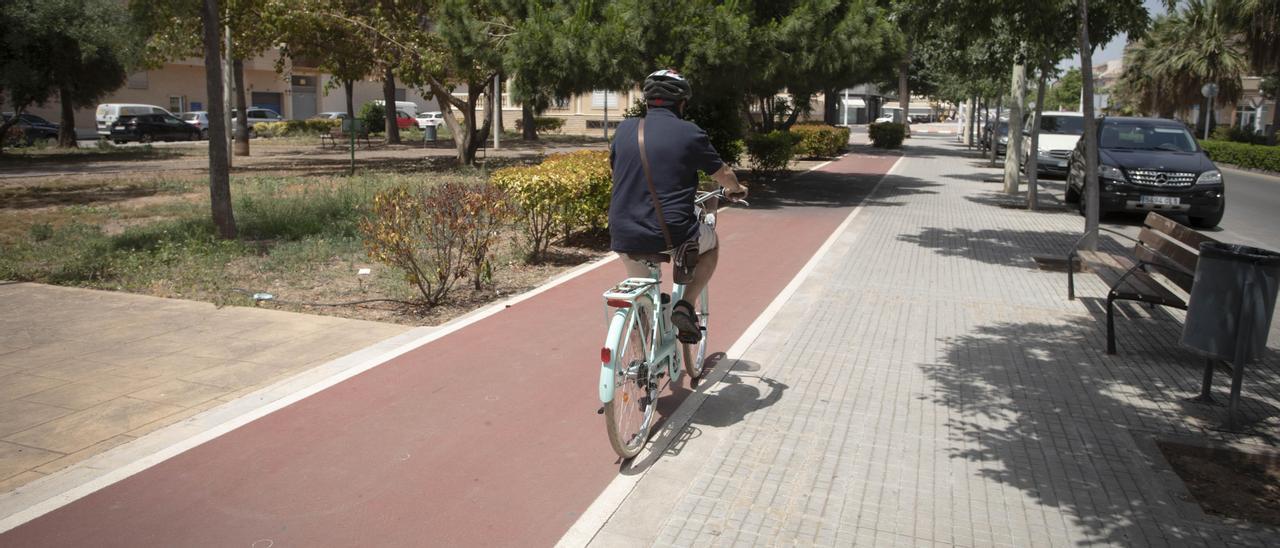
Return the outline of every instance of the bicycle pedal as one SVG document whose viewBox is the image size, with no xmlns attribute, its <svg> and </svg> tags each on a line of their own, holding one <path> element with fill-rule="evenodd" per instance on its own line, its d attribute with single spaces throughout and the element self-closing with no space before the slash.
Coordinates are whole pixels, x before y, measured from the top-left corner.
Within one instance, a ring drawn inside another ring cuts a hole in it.
<svg viewBox="0 0 1280 548">
<path fill-rule="evenodd" d="M 605 410 L 605 409 L 602 405 L 601 407 L 597 409 L 596 413 L 601 415 L 604 414 Z"/>
</svg>

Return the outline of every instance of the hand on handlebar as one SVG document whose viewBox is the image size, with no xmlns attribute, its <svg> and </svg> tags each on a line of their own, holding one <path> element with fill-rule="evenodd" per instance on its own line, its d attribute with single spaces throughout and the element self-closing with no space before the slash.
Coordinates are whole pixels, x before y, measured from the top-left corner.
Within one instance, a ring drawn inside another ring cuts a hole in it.
<svg viewBox="0 0 1280 548">
<path fill-rule="evenodd" d="M 727 189 L 724 190 L 724 194 L 727 199 L 732 202 L 737 202 L 746 205 L 746 198 L 748 195 L 748 188 L 745 186 L 739 185 L 739 192 L 732 192 Z"/>
</svg>

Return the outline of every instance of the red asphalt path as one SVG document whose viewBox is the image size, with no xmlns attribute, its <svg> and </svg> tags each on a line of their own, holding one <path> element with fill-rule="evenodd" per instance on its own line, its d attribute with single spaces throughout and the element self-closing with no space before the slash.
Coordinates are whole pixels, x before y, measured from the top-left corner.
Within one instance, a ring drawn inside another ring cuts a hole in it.
<svg viewBox="0 0 1280 548">
<path fill-rule="evenodd" d="M 0 536 L 0 546 L 540 546 L 554 544 L 620 471 L 597 410 L 598 355 L 605 328 L 600 293 L 623 276 L 620 264 L 611 262 L 31 521 Z M 809 206 L 789 200 L 784 207 L 722 211 L 719 230 L 724 249 L 712 289 L 711 352 L 727 350 L 780 292 L 853 208 L 825 203 Z M 897 157 L 848 155 L 816 172 L 826 186 L 848 188 L 848 197 L 864 196 Z"/>
</svg>

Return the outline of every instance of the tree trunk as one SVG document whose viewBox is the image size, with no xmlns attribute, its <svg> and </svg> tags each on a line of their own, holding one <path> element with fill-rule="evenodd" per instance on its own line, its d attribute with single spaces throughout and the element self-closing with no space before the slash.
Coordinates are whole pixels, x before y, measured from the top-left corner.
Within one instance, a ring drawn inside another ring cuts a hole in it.
<svg viewBox="0 0 1280 548">
<path fill-rule="evenodd" d="M 60 113 L 60 125 L 58 135 L 58 147 L 65 148 L 75 148 L 78 146 L 75 129 L 74 108 L 70 90 L 64 87 L 60 89 L 60 100 L 61 104 Z"/>
<path fill-rule="evenodd" d="M 384 100 L 384 108 L 386 124 L 386 140 L 388 144 L 400 144 L 401 142 L 397 120 L 397 110 L 395 92 L 395 79 L 392 67 L 387 67 L 384 72 L 383 90 Z"/>
<path fill-rule="evenodd" d="M 1032 122 L 1032 131 L 1026 168 L 1028 183 L 1027 195 L 1028 209 L 1035 211 L 1038 207 L 1038 174 L 1039 138 L 1045 91 L 1046 75 L 1048 68 L 1046 64 L 1039 69 L 1036 102 Z"/>
<path fill-rule="evenodd" d="M 349 120 L 354 120 L 355 116 L 353 96 L 353 81 L 347 80 L 343 82 L 345 94 L 345 102 L 347 118 Z"/>
<path fill-rule="evenodd" d="M 1023 125 L 1023 107 L 1027 90 L 1026 68 L 1025 63 L 1018 63 L 1013 66 L 1012 72 L 1011 93 L 1013 97 L 1010 105 L 1009 114 L 1009 129 L 1004 168 L 1004 191 L 1008 194 L 1013 195 L 1018 193 L 1021 172 Z"/>
<path fill-rule="evenodd" d="M 501 83 L 502 78 L 499 74 L 495 83 L 491 84 L 490 89 L 494 90 L 494 97 L 490 97 L 488 103 L 495 111 L 493 118 L 493 130 L 498 133 L 493 134 L 500 137 L 504 127 L 502 104 L 502 99 L 503 91 Z"/>
<path fill-rule="evenodd" d="M 538 139 L 536 124 L 536 117 L 533 110 L 527 103 L 522 106 L 522 136 L 524 140 L 531 141 Z"/>
<path fill-rule="evenodd" d="M 976 109 L 976 98 L 971 97 L 966 100 L 966 110 L 965 123 L 962 129 L 962 142 L 967 148 L 971 149 L 973 145 L 973 128 L 975 123 Z"/>
<path fill-rule="evenodd" d="M 236 228 L 232 208 L 229 184 L 229 162 L 226 134 L 222 67 L 220 57 L 220 12 L 217 0 L 203 0 L 202 20 L 205 61 L 207 108 L 209 123 L 209 176 L 212 218 L 219 237 L 230 240 L 236 237 Z"/>
<path fill-rule="evenodd" d="M 1003 101 L 1003 97 L 1001 96 L 996 99 L 996 112 L 995 117 L 992 123 L 990 139 L 990 166 L 995 167 L 998 156 L 998 150 L 1000 145 L 999 140 L 999 132 L 1000 116 L 1002 112 Z"/>
<path fill-rule="evenodd" d="M 1280 97 L 1278 97 L 1272 109 L 1272 122 L 1269 128 L 1266 129 L 1266 144 L 1273 146 L 1277 144 L 1276 132 L 1279 125 L 1280 127 Z"/>
<path fill-rule="evenodd" d="M 909 108 L 910 98 L 908 82 L 908 76 L 911 61 L 913 45 L 910 39 L 908 39 L 906 50 L 903 57 L 899 63 L 899 103 L 902 117 L 901 121 L 904 127 L 905 136 L 910 138 L 910 117 Z"/>
<path fill-rule="evenodd" d="M 244 70 L 243 61 L 237 58 L 233 60 L 235 105 L 236 111 L 241 114 L 236 118 L 236 123 L 233 148 L 235 156 L 250 156 L 250 135 L 247 117 L 246 90 L 244 83 Z"/>
<path fill-rule="evenodd" d="M 1097 249 L 1099 225 L 1098 152 L 1096 124 L 1094 116 L 1094 98 L 1092 63 L 1091 56 L 1093 50 L 1088 37 L 1088 15 L 1087 0 L 1079 0 L 1080 19 L 1079 40 L 1081 63 L 1083 109 L 1085 173 L 1085 193 L 1081 198 L 1084 202 L 1086 210 L 1085 221 L 1085 236 L 1080 246 L 1084 249 L 1093 251 Z"/>
<path fill-rule="evenodd" d="M 830 88 L 824 91 L 824 123 L 831 125 L 836 125 L 840 123 L 839 116 L 839 108 L 843 107 L 839 104 L 840 98 L 838 90 Z"/>
</svg>

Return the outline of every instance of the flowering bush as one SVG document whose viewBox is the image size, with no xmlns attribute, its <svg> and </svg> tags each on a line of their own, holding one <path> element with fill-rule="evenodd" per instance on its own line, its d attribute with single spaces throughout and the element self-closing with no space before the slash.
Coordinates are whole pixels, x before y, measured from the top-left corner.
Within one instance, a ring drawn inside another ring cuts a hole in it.
<svg viewBox="0 0 1280 548">
<path fill-rule="evenodd" d="M 557 229 L 566 236 L 576 230 L 596 230 L 606 227 L 611 189 L 611 172 L 606 151 L 579 151 L 552 155 L 538 165 L 506 168 L 493 172 L 490 181 L 505 192 L 516 208 L 527 251 L 527 260 L 535 262 L 543 259 L 551 240 Z"/>
</svg>

